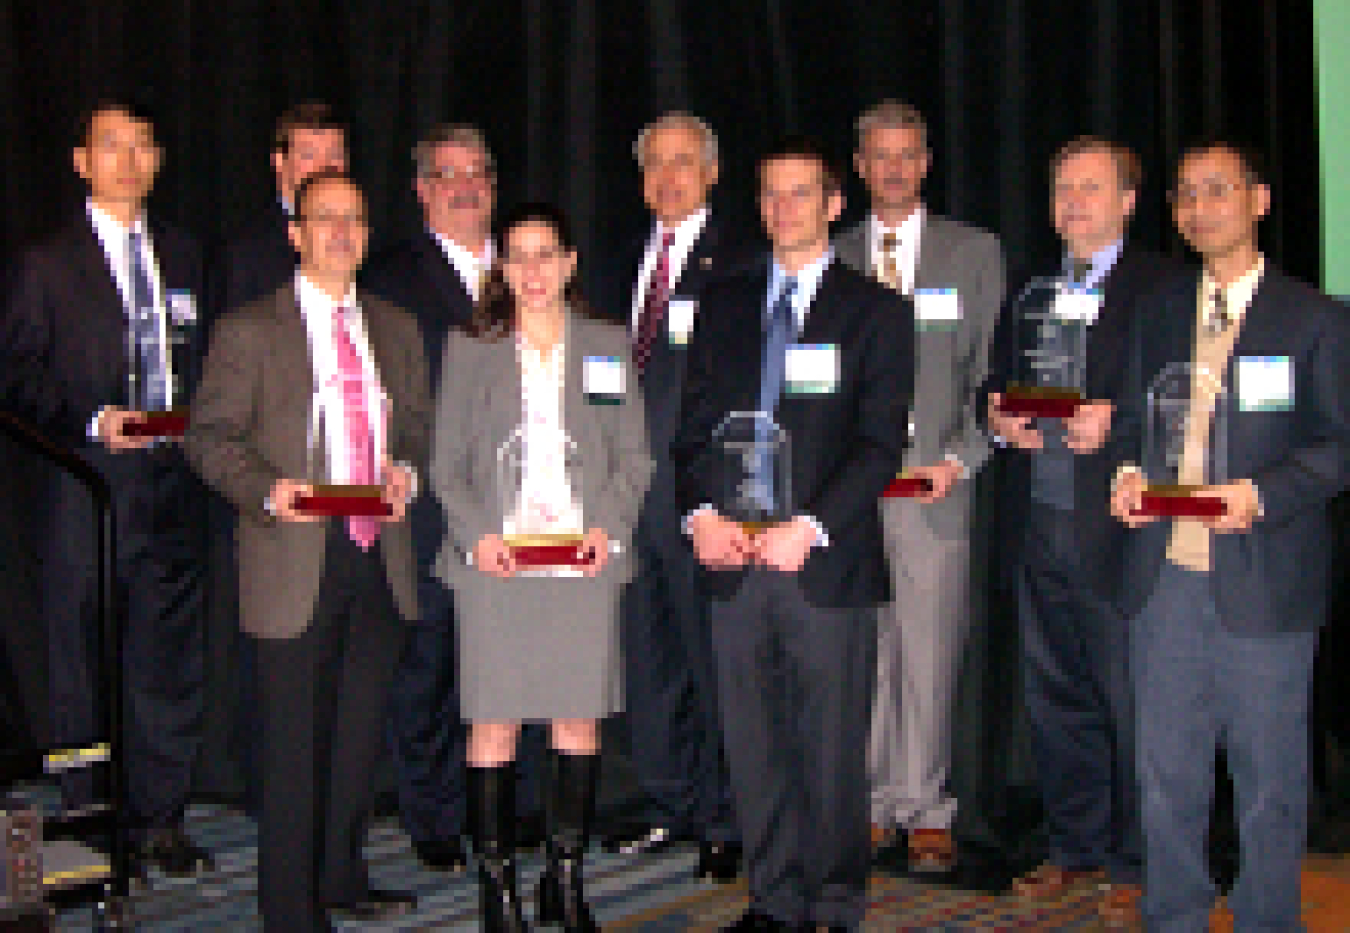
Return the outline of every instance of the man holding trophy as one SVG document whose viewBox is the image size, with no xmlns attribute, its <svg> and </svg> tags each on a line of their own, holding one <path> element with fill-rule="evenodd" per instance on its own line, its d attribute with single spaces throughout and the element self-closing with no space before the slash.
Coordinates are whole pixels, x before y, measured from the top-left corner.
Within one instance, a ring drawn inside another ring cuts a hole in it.
<svg viewBox="0 0 1350 933">
<path fill-rule="evenodd" d="M 366 204 L 361 191 L 347 175 L 320 171 L 297 187 L 290 235 L 301 262 L 295 280 L 267 297 L 227 314 L 216 326 L 186 441 L 187 454 L 198 472 L 237 508 L 241 627 L 255 640 L 262 731 L 259 895 L 265 930 L 331 931 L 326 909 L 362 920 L 380 920 L 412 909 L 412 897 L 371 889 L 361 853 L 390 682 L 404 641 L 404 622 L 417 619 L 415 564 L 405 511 L 417 485 L 415 464 L 426 462 L 430 410 L 422 337 L 410 315 L 357 289 L 353 283 L 367 246 Z"/>
<path fill-rule="evenodd" d="M 1325 505 L 1350 483 L 1350 326 L 1343 306 L 1280 272 L 1258 252 L 1257 229 L 1272 197 L 1255 156 L 1233 142 L 1217 140 L 1190 147 L 1182 157 L 1171 198 L 1177 228 L 1204 261 L 1203 271 L 1177 277 L 1141 304 L 1130 343 L 1131 366 L 1119 420 L 1122 465 L 1111 498 L 1111 513 L 1131 528 L 1118 581 L 1118 604 L 1129 622 L 1136 705 L 1146 873 L 1144 916 L 1150 931 L 1205 931 L 1216 892 L 1207 867 L 1206 848 L 1216 746 L 1223 742 L 1233 780 L 1242 858 L 1239 875 L 1227 899 L 1238 929 L 1299 930 L 1301 865 L 1307 830 L 1310 694 L 1317 635 L 1325 615 L 1330 534 Z"/>
<path fill-rule="evenodd" d="M 768 264 L 707 289 L 690 344 L 681 424 L 672 449 L 686 527 L 702 570 L 700 581 L 712 598 L 711 621 L 724 737 L 750 889 L 751 909 L 728 930 L 857 929 L 862 920 L 870 855 L 866 745 L 875 674 L 875 611 L 890 595 L 877 501 L 901 464 L 913 383 L 913 315 L 910 300 L 834 260 L 828 228 L 843 207 L 839 176 L 823 153 L 809 140 L 792 140 L 770 151 L 759 162 L 759 206 L 774 251 Z"/>
</svg>

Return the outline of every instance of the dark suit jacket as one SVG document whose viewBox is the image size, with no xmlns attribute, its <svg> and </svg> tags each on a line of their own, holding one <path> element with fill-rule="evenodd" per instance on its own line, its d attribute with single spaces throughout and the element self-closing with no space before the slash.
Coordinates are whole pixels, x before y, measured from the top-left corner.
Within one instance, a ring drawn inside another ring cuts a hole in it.
<svg viewBox="0 0 1350 933">
<path fill-rule="evenodd" d="M 879 496 L 899 469 L 907 434 L 908 411 L 914 387 L 913 313 L 911 301 L 835 260 L 825 271 L 797 342 L 805 344 L 836 344 L 839 355 L 839 384 L 833 393 L 804 396 L 783 395 L 774 418 L 790 437 L 793 510 L 816 517 L 831 538 L 827 547 L 814 547 L 798 577 L 806 597 L 815 606 L 832 608 L 863 607 L 885 602 L 891 595 L 878 509 Z M 728 412 L 757 409 L 765 338 L 765 307 L 770 269 L 766 261 L 758 270 L 712 286 L 704 293 L 689 351 L 680 427 L 672 446 L 681 514 L 686 514 L 703 503 L 718 503 L 712 435 Z M 701 576 L 712 594 L 726 599 L 738 587 L 742 572 L 705 570 Z"/>
<path fill-rule="evenodd" d="M 672 338 L 668 326 L 656 339 L 641 377 L 650 451 L 657 468 L 644 505 L 642 529 L 670 547 L 686 547 L 680 527 L 675 497 L 675 477 L 668 450 L 678 428 L 688 344 Z M 669 298 L 673 301 L 687 300 L 697 302 L 712 284 L 749 271 L 763 261 L 763 246 L 738 237 L 712 213 L 691 250 Z M 635 243 L 628 257 L 629 281 L 628 300 L 607 309 L 608 315 L 631 333 L 631 311 L 647 246 L 646 240 Z"/>
<path fill-rule="evenodd" d="M 1097 321 L 1089 329 L 1086 369 L 1087 393 L 1091 399 L 1119 402 L 1128 360 L 1128 336 L 1134 308 L 1140 296 L 1156 288 L 1181 269 L 1180 265 L 1158 254 L 1127 246 L 1101 285 L 1103 298 Z M 1108 592 L 1119 558 L 1122 530 L 1105 507 L 1114 458 L 1110 452 L 1118 434 L 1120 413 L 1117 409 L 1107 447 L 1093 455 L 1074 455 L 1075 522 L 1086 582 L 1099 593 Z M 1004 449 L 1005 469 L 997 498 L 1000 510 L 998 540 L 1017 549 L 1030 501 L 1032 454 L 1010 447 Z M 981 394 L 980 417 L 985 419 L 989 392 L 1002 392 L 1016 377 L 1020 352 L 1017 346 L 1017 298 L 1025 286 L 1009 291 L 1010 298 L 995 333 L 990 376 Z M 1005 572 L 1019 563 L 1017 552 L 996 557 Z"/>
<path fill-rule="evenodd" d="M 412 314 L 419 325 L 429 372 L 431 396 L 436 397 L 441 379 L 441 359 L 449 329 L 465 327 L 471 319 L 474 305 L 472 295 L 432 235 L 424 228 L 407 239 L 374 257 L 361 272 L 361 281 L 366 288 Z M 436 495 L 424 494 L 412 504 L 409 515 L 418 566 L 424 580 L 422 613 L 429 622 L 442 622 L 451 610 L 449 593 L 430 569 L 447 534 L 447 522 L 441 505 Z"/>
<path fill-rule="evenodd" d="M 272 293 L 292 280 L 295 273 L 297 258 L 288 235 L 288 219 L 279 201 L 275 200 L 225 246 L 213 278 L 211 303 L 213 319 Z"/>
<path fill-rule="evenodd" d="M 0 326 L 0 345 L 7 361 L 0 376 L 5 404 L 38 424 L 60 442 L 76 448 L 87 443 L 88 424 L 103 405 L 127 405 L 127 323 L 124 303 L 90 219 L 84 213 L 50 239 L 29 250 L 19 262 Z M 164 291 L 189 291 L 200 305 L 203 280 L 200 253 L 194 241 L 185 233 L 151 217 L 148 228 Z M 176 374 L 190 399 L 198 377 L 203 340 L 200 316 L 190 335 L 186 353 L 176 354 L 182 364 Z"/>
<path fill-rule="evenodd" d="M 1324 620 L 1331 536 L 1325 505 L 1350 483 L 1350 320 L 1343 305 L 1280 272 L 1270 262 L 1246 313 L 1224 381 L 1230 393 L 1240 393 L 1236 362 L 1242 357 L 1287 356 L 1293 369 L 1293 406 L 1283 411 L 1242 411 L 1236 403 L 1229 409 L 1227 449 L 1229 480 L 1252 479 L 1259 492 L 1264 512 L 1247 533 L 1213 534 L 1211 555 L 1215 597 L 1225 625 L 1233 631 L 1260 634 L 1314 630 Z M 1142 463 L 1142 428 L 1147 387 L 1166 365 L 1193 360 L 1198 272 L 1179 276 L 1141 304 L 1130 338 L 1131 363 L 1123 400 L 1129 432 L 1123 437 L 1118 462 Z M 1153 590 L 1165 554 L 1172 522 L 1160 521 L 1130 532 L 1118 588 L 1119 605 L 1128 616 L 1138 613 Z"/>
<path fill-rule="evenodd" d="M 235 506 L 239 516 L 237 534 L 240 581 L 240 623 L 245 632 L 264 638 L 289 638 L 302 633 L 309 624 L 323 569 L 326 523 L 277 522 L 264 508 L 265 499 L 278 478 L 303 479 L 307 471 L 307 447 L 314 378 L 309 356 L 308 334 L 292 284 L 225 316 L 215 327 L 185 444 L 186 454 L 201 476 Z M 368 337 L 392 413 L 387 442 L 389 458 L 409 462 L 425 476 L 429 444 L 430 406 L 422 341 L 411 316 L 378 298 L 358 292 Z M 383 524 L 379 539 L 390 586 L 404 619 L 417 618 L 413 552 L 408 520 Z"/>
</svg>

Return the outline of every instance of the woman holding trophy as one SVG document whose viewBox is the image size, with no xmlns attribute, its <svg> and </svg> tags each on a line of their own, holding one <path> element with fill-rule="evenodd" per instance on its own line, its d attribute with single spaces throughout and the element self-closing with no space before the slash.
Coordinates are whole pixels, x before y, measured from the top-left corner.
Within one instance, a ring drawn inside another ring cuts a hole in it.
<svg viewBox="0 0 1350 933">
<path fill-rule="evenodd" d="M 514 756 L 519 726 L 526 721 L 549 721 L 552 751 L 547 790 L 548 863 L 539 885 L 537 920 L 580 932 L 598 929 L 584 900 L 581 866 L 593 812 L 599 756 L 599 720 L 622 708 L 617 602 L 629 574 L 628 543 L 651 472 L 641 398 L 627 360 L 629 341 L 624 328 L 589 317 L 576 282 L 577 253 L 563 216 L 552 206 L 528 203 L 507 214 L 498 241 L 503 249 L 466 332 L 452 331 L 446 342 L 430 479 L 447 515 L 447 536 L 436 570 L 455 595 L 458 621 L 460 702 L 471 728 L 467 758 L 471 834 L 478 854 L 484 930 L 525 931 L 514 871 Z"/>
</svg>

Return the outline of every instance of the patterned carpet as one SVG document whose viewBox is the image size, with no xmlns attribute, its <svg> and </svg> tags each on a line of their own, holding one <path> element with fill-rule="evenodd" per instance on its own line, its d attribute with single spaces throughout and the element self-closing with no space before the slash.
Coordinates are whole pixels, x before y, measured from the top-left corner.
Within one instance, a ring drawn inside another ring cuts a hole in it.
<svg viewBox="0 0 1350 933">
<path fill-rule="evenodd" d="M 745 906 L 744 887 L 704 883 L 692 876 L 697 855 L 688 848 L 649 858 L 595 854 L 587 861 L 591 901 L 605 930 L 626 933 L 676 933 L 680 931 L 715 931 L 736 918 Z M 196 881 L 154 877 L 151 888 L 134 896 L 138 929 L 147 933 L 259 930 L 256 908 L 256 835 L 253 823 L 232 810 L 217 806 L 196 806 L 189 814 L 189 833 L 216 855 L 217 872 Z M 878 874 L 869 888 L 869 911 L 864 930 L 903 933 L 910 931 L 1094 931 L 1100 928 L 1092 908 L 1093 891 L 1088 888 L 1053 904 L 1027 905 L 1001 896 L 948 889 Z M 476 931 L 476 892 L 471 875 L 448 876 L 423 870 L 412 853 L 406 837 L 391 820 L 374 828 L 367 849 L 375 885 L 413 891 L 419 896 L 418 912 L 378 929 L 409 931 Z M 1350 883 L 1317 872 L 1306 872 L 1304 881 L 1305 919 L 1310 933 L 1350 931 Z M 60 915 L 61 930 L 89 930 L 89 912 L 69 909 Z M 526 855 L 521 865 L 525 890 L 530 891 L 542 865 L 540 855 Z M 1215 930 L 1231 930 L 1231 920 L 1216 912 Z M 369 925 L 347 924 L 343 929 L 376 929 Z"/>
</svg>

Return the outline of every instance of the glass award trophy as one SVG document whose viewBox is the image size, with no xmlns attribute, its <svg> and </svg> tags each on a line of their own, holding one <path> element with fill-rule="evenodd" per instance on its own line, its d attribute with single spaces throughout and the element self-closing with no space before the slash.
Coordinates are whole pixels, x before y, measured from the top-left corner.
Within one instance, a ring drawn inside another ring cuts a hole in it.
<svg viewBox="0 0 1350 933">
<path fill-rule="evenodd" d="M 181 351 L 188 339 L 182 328 L 152 307 L 134 312 L 140 316 L 128 330 L 127 346 L 128 384 L 126 407 L 139 415 L 124 424 L 123 435 L 137 438 L 177 438 L 185 433 L 188 421 L 188 409 L 177 405 L 183 393 L 178 378 L 186 354 Z"/>
<path fill-rule="evenodd" d="M 1015 376 L 1004 392 L 1000 409 L 1009 415 L 1052 418 L 1070 418 L 1085 398 L 1085 370 L 1088 330 L 1095 317 L 1100 298 L 1097 292 L 1071 289 L 1060 279 L 1035 279 L 1025 287 L 1011 310 L 1017 353 Z"/>
<path fill-rule="evenodd" d="M 312 400 L 307 442 L 307 460 L 306 479 L 312 490 L 310 494 L 296 497 L 294 505 L 297 510 L 313 515 L 328 516 L 365 516 L 380 517 L 392 515 L 392 506 L 383 499 L 380 471 L 384 446 L 383 430 L 388 423 L 389 404 L 386 396 L 379 394 L 378 401 L 381 417 L 375 420 L 379 426 L 373 441 L 373 458 L 376 482 L 371 484 L 355 484 L 339 480 L 337 466 L 331 462 L 327 452 L 328 430 L 343 430 L 342 403 L 337 396 L 321 389 L 315 393 Z"/>
<path fill-rule="evenodd" d="M 1226 510 L 1222 498 L 1203 494 L 1206 486 L 1227 483 L 1227 428 L 1231 403 L 1221 379 L 1205 367 L 1187 363 L 1168 365 L 1151 383 L 1148 390 L 1142 469 L 1147 482 L 1137 514 L 1170 517 L 1197 518 L 1222 516 Z"/>
<path fill-rule="evenodd" d="M 538 424 L 520 425 L 497 450 L 498 491 L 503 522 L 503 539 L 511 552 L 520 576 L 576 576 L 592 562 L 584 546 L 585 527 L 579 495 L 582 485 L 577 446 L 561 428 Z"/>
<path fill-rule="evenodd" d="M 716 459 L 714 477 L 716 500 L 712 503 L 721 515 L 739 524 L 752 537 L 772 525 L 791 520 L 793 516 L 790 483 L 790 448 L 788 434 L 765 412 L 730 412 L 714 432 L 712 450 Z"/>
</svg>

